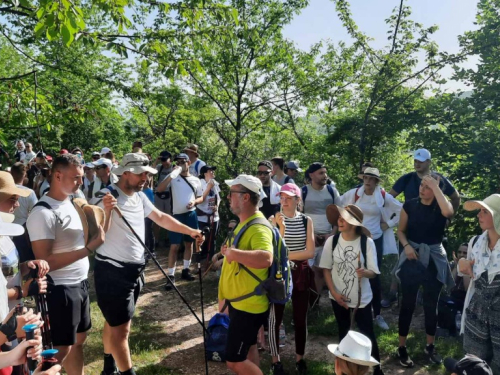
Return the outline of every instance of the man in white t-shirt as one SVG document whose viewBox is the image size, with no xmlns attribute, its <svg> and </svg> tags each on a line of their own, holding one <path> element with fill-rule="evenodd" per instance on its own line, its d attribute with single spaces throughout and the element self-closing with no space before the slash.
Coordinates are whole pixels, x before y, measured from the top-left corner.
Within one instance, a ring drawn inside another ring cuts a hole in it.
<svg viewBox="0 0 500 375">
<path fill-rule="evenodd" d="M 198 145 L 194 144 L 189 144 L 181 151 L 184 153 L 188 155 L 189 157 L 190 162 L 189 171 L 192 176 L 197 177 L 199 176 L 201 168 L 207 164 L 202 160 L 200 158 L 199 160 Z"/>
<path fill-rule="evenodd" d="M 56 357 L 69 375 L 83 375 L 83 346 L 88 331 L 91 327 L 88 274 L 89 268 L 88 255 L 94 252 L 104 241 L 104 232 L 101 227 L 97 235 L 91 239 L 85 245 L 84 229 L 79 215 L 69 197 L 77 191 L 82 183 L 83 171 L 80 159 L 76 155 L 70 154 L 57 156 L 52 165 L 52 177 L 50 189 L 40 200 L 28 217 L 27 226 L 35 258 L 46 260 L 50 267 L 50 275 L 55 285 L 47 296 L 47 302 L 51 320 L 51 335 L 54 346 L 59 351 Z"/>
<path fill-rule="evenodd" d="M 315 245 L 315 255 L 313 259 L 309 260 L 309 264 L 314 268 L 316 290 L 320 296 L 324 283 L 323 272 L 319 267 L 323 246 L 327 238 L 334 234 L 332 226 L 328 221 L 326 215 L 326 207 L 331 204 L 339 204 L 339 194 L 335 187 L 328 184 L 328 177 L 326 167 L 322 163 L 316 162 L 310 165 L 307 171 L 310 177 L 311 183 L 302 187 L 303 212 L 312 219 L 314 225 Z"/>
<path fill-rule="evenodd" d="M 11 168 L 10 172 L 12 176 L 17 187 L 21 189 L 29 191 L 29 195 L 26 197 L 19 197 L 18 201 L 19 205 L 14 212 L 15 217 L 14 223 L 24 225 L 28 217 L 28 215 L 38 201 L 38 200 L 34 191 L 22 185 L 26 177 L 26 166 L 20 162 L 16 162 Z"/>
<path fill-rule="evenodd" d="M 100 191 L 106 194 L 99 205 L 104 208 L 106 216 L 105 228 L 108 240 L 96 252 L 94 272 L 97 302 L 106 320 L 103 331 L 104 357 L 104 367 L 102 375 L 116 374 L 116 364 L 120 374 L 134 375 L 128 344 L 128 336 L 135 307 L 143 282 L 143 273 L 145 266 L 144 247 L 113 208 L 118 207 L 124 217 L 144 243 L 145 237 L 145 218 L 149 218 L 159 226 L 194 238 L 201 238 L 201 232 L 186 226 L 154 207 L 142 190 L 150 174 L 156 174 L 157 170 L 149 165 L 149 160 L 145 154 L 129 153 L 124 156 L 122 162 L 115 172 L 121 177 L 118 182 Z"/>
<path fill-rule="evenodd" d="M 172 212 L 175 219 L 193 229 L 198 229 L 198 219 L 195 209 L 197 205 L 202 203 L 204 199 L 200 180 L 190 174 L 190 158 L 185 153 L 180 153 L 174 159 L 176 165 L 173 169 L 170 175 L 157 186 L 157 192 L 165 191 L 170 186 L 172 205 Z M 176 232 L 169 232 L 170 250 L 168 260 L 168 274 L 172 282 L 175 283 L 175 268 L 179 247 L 183 241 L 185 245 L 183 267 L 181 278 L 190 281 L 195 279 L 190 273 L 189 269 L 193 247 L 193 238 Z M 165 287 L 167 291 L 172 289 L 170 282 Z"/>
</svg>

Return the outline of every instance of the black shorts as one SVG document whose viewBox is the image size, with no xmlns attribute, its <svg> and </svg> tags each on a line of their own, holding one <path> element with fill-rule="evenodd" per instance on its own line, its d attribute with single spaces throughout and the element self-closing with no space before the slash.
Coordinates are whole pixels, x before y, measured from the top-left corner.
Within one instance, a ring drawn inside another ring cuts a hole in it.
<svg viewBox="0 0 500 375">
<path fill-rule="evenodd" d="M 228 332 L 228 337 L 226 345 L 226 360 L 229 362 L 242 362 L 246 360 L 250 347 L 257 343 L 257 337 L 259 329 L 267 322 L 267 311 L 259 314 L 254 314 L 235 309 L 229 303 L 229 314 L 230 322 Z"/>
<path fill-rule="evenodd" d="M 50 328 L 52 341 L 54 346 L 69 346 L 76 343 L 76 334 L 90 330 L 91 326 L 90 304 L 88 291 L 89 287 L 88 279 L 79 283 L 68 285 L 58 285 L 51 288 L 51 292 L 47 294 L 47 299 L 48 312 L 50 319 Z"/>
<path fill-rule="evenodd" d="M 107 261 L 99 260 L 102 256 L 96 255 L 94 267 L 94 272 L 95 286 L 97 297 L 97 303 L 107 323 L 113 327 L 119 326 L 131 320 L 135 311 L 135 306 L 144 282 L 143 273 L 145 264 L 127 264 L 115 261 L 113 261 L 122 266 L 122 267 L 115 266 Z"/>
</svg>

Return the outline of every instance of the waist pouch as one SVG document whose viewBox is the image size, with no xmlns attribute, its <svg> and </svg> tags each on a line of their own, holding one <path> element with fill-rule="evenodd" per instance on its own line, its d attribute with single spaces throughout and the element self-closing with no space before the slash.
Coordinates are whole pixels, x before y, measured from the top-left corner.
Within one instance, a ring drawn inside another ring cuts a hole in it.
<svg viewBox="0 0 500 375">
<path fill-rule="evenodd" d="M 293 261 L 294 265 L 291 268 L 292 278 L 293 284 L 293 288 L 299 291 L 305 291 L 309 289 L 312 285 L 312 281 L 314 278 L 314 274 L 312 269 L 310 268 L 307 260 L 302 261 Z"/>
<path fill-rule="evenodd" d="M 201 216 L 210 216 L 214 214 L 211 214 L 202 210 L 197 207 L 196 206 L 195 211 L 198 217 Z"/>
<path fill-rule="evenodd" d="M 169 191 L 165 191 L 167 192 L 155 192 L 155 196 L 159 198 L 160 199 L 169 199 L 171 196 Z"/>
</svg>

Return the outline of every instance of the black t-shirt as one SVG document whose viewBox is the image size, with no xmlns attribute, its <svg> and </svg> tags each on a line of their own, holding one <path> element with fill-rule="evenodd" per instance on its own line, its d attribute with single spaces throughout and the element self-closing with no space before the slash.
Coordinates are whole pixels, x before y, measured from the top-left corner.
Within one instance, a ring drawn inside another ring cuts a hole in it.
<svg viewBox="0 0 500 375">
<path fill-rule="evenodd" d="M 278 204 L 275 205 L 271 205 L 270 200 L 270 186 L 263 186 L 263 190 L 267 197 L 262 200 L 262 207 L 260 207 L 260 210 L 264 215 L 266 219 L 273 215 L 275 215 L 279 210 L 280 205 Z"/>
<path fill-rule="evenodd" d="M 442 215 L 441 210 L 436 200 L 433 201 L 431 205 L 425 205 L 420 203 L 420 199 L 416 198 L 405 202 L 403 206 L 408 218 L 406 233 L 407 239 L 419 244 L 424 243 L 430 245 L 441 243 L 443 239 L 447 218 Z"/>
<path fill-rule="evenodd" d="M 419 198 L 419 189 L 422 179 L 418 176 L 417 172 L 411 172 L 399 178 L 394 185 L 392 189 L 398 193 L 403 192 L 405 197 L 405 202 L 415 198 Z M 436 172 L 441 178 L 441 180 L 444 184 L 443 193 L 449 197 L 456 191 L 450 181 L 442 175 Z"/>
</svg>

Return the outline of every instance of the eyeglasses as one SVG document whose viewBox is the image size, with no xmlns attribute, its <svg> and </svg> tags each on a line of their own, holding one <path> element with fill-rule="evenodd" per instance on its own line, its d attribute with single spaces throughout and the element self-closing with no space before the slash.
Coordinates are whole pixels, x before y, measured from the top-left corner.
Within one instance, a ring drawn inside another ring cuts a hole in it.
<svg viewBox="0 0 500 375">
<path fill-rule="evenodd" d="M 107 165 L 98 165 L 100 166 L 96 166 L 95 169 L 98 170 L 104 169 L 108 167 Z"/>
<path fill-rule="evenodd" d="M 272 172 L 270 171 L 258 171 L 257 174 L 258 176 L 263 175 L 268 175 Z"/>
<path fill-rule="evenodd" d="M 147 166 L 149 165 L 149 161 L 130 161 L 125 164 L 125 166 L 132 165 L 134 164 L 140 166 Z"/>
<path fill-rule="evenodd" d="M 176 165 L 182 165 L 186 163 L 188 161 L 182 160 L 177 160 L 176 163 Z"/>
<path fill-rule="evenodd" d="M 100 155 L 95 155 L 93 156 L 92 157 L 93 160 L 98 160 L 100 157 Z"/>
</svg>

